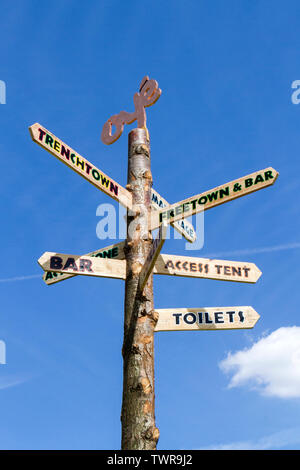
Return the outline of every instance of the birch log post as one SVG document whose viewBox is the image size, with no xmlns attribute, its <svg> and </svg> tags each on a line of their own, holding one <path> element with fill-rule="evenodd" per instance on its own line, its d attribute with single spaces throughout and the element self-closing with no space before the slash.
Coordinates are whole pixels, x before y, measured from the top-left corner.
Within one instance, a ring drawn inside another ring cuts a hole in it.
<svg viewBox="0 0 300 470">
<path fill-rule="evenodd" d="M 150 147 L 148 131 L 144 128 L 136 128 L 129 133 L 128 152 L 128 183 L 126 187 L 132 193 L 133 211 L 128 211 L 127 224 L 127 238 L 124 251 L 127 263 L 126 271 L 125 292 L 124 339 L 122 350 L 123 358 L 123 396 L 121 420 L 122 426 L 122 450 L 155 450 L 159 435 L 159 431 L 155 425 L 154 364 L 154 330 L 157 320 L 153 307 L 153 282 L 151 273 L 142 293 L 139 289 L 139 276 L 151 247 L 152 239 L 151 233 L 148 229 L 148 219 L 151 209 L 151 196 L 152 176 L 150 166 Z"/>
</svg>

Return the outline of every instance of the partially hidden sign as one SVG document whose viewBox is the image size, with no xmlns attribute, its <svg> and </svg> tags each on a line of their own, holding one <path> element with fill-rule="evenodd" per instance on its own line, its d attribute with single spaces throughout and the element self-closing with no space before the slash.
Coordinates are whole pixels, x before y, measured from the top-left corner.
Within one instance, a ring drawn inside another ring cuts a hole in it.
<svg viewBox="0 0 300 470">
<path fill-rule="evenodd" d="M 182 219 L 175 222 L 171 222 L 172 227 L 184 236 L 186 240 L 193 243 L 196 239 L 196 232 L 192 224 L 186 219 Z M 170 205 L 158 192 L 151 188 L 151 204 L 154 209 L 159 210 Z"/>
<path fill-rule="evenodd" d="M 246 329 L 253 328 L 260 317 L 258 313 L 250 306 L 240 306 L 238 307 L 223 307 L 166 309 L 154 309 L 158 314 L 158 320 L 155 328 L 155 332 L 166 331 L 184 331 L 217 330 L 240 329 Z"/>
<path fill-rule="evenodd" d="M 163 221 L 170 223 L 222 204 L 224 203 L 267 187 L 274 184 L 279 174 L 278 172 L 271 167 L 269 167 L 217 187 L 209 191 L 188 198 L 159 211 L 151 213 L 150 228 L 152 230 L 158 227 Z"/>
<path fill-rule="evenodd" d="M 38 123 L 37 123 L 29 127 L 30 133 L 33 140 L 35 142 L 52 154 L 99 189 L 110 196 L 125 207 L 131 210 L 132 204 L 132 197 L 131 193 L 100 170 L 49 131 Z"/>
</svg>

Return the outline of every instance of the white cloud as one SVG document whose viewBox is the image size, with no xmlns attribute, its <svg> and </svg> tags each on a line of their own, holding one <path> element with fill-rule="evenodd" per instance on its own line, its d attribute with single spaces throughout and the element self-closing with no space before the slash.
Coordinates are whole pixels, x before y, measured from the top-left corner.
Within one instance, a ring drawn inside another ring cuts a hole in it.
<svg viewBox="0 0 300 470">
<path fill-rule="evenodd" d="M 248 384 L 265 396 L 273 396 L 283 398 L 296 398 L 300 397 L 300 327 L 294 326 L 290 327 L 283 327 L 276 330 L 269 335 L 262 338 L 247 349 L 233 353 L 229 353 L 227 357 L 219 363 L 219 366 L 224 373 L 233 373 L 232 377 L 229 384 L 229 388 L 236 387 Z"/>
</svg>

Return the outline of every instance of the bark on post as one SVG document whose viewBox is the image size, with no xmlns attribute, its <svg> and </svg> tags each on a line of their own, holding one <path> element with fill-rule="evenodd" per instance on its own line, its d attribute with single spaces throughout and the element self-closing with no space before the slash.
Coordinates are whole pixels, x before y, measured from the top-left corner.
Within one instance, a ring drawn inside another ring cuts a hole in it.
<svg viewBox="0 0 300 470">
<path fill-rule="evenodd" d="M 154 328 L 157 320 L 153 307 L 153 283 L 151 274 L 142 295 L 138 290 L 139 275 L 146 258 L 152 242 L 151 232 L 148 231 L 148 221 L 147 215 L 151 209 L 151 194 L 152 178 L 150 166 L 150 147 L 148 129 L 136 128 L 129 133 L 128 152 L 128 180 L 127 189 L 132 192 L 134 212 L 128 213 L 127 226 L 127 238 L 125 248 L 127 264 L 127 272 L 125 284 L 125 305 L 123 355 L 123 398 L 121 419 L 122 425 L 122 450 L 155 450 L 159 436 L 159 432 L 155 425 L 154 365 Z"/>
</svg>

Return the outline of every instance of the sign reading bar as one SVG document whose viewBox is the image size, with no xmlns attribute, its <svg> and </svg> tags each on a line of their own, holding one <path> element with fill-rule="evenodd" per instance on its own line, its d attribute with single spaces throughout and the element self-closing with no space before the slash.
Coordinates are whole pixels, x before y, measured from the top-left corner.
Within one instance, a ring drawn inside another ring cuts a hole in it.
<svg viewBox="0 0 300 470">
<path fill-rule="evenodd" d="M 270 167 L 269 167 L 230 182 L 206 192 L 196 195 L 172 205 L 165 209 L 158 212 L 151 212 L 150 229 L 152 230 L 158 227 L 164 220 L 168 223 L 174 222 L 181 219 L 211 208 L 240 197 L 246 195 L 274 184 L 279 174 L 277 171 Z"/>
<path fill-rule="evenodd" d="M 144 265 L 140 274 L 139 285 L 142 292 L 153 269 L 158 256 L 165 240 L 167 227 L 164 223 L 160 227 L 159 232 L 157 238 L 153 242 Z"/>
<path fill-rule="evenodd" d="M 182 219 L 170 224 L 180 233 L 190 242 L 194 242 L 196 239 L 196 233 L 194 228 L 192 224 L 188 220 Z M 158 210 L 169 206 L 169 203 L 152 188 L 151 189 L 151 203 L 152 207 Z"/>
<path fill-rule="evenodd" d="M 254 283 L 258 280 L 262 273 L 254 263 L 248 263 L 236 261 L 221 260 L 204 258 L 180 256 L 164 254 L 160 254 L 157 259 L 154 270 L 154 274 L 169 275 L 189 277 L 194 277 L 212 279 L 216 280 L 231 281 Z"/>
<path fill-rule="evenodd" d="M 50 252 L 46 252 L 39 258 L 38 262 L 45 271 L 50 271 L 75 274 L 122 279 L 126 278 L 126 260 L 109 259 L 86 256 L 76 256 Z"/>
<path fill-rule="evenodd" d="M 88 253 L 85 256 L 100 258 L 125 260 L 124 248 L 125 242 L 120 242 L 120 243 L 113 245 L 108 246 L 104 248 Z M 43 275 L 43 279 L 46 284 L 49 285 L 59 282 L 63 280 L 77 276 L 77 274 L 69 274 L 60 272 L 50 271 L 46 271 Z"/>
<path fill-rule="evenodd" d="M 155 328 L 155 332 L 163 331 L 212 330 L 245 329 L 253 328 L 260 317 L 258 313 L 250 306 L 241 306 L 237 307 L 228 307 L 198 308 L 166 309 L 154 309 L 159 315 L 158 321 Z"/>
<path fill-rule="evenodd" d="M 158 253 L 153 270 L 153 274 L 203 278 L 218 280 L 254 283 L 258 280 L 262 273 L 254 263 L 248 263 L 244 262 L 181 256 Z M 125 242 L 121 242 L 81 256 L 84 257 L 90 257 L 125 260 L 124 247 Z M 47 285 L 50 285 L 75 276 L 81 273 L 69 273 L 53 271 L 46 271 L 43 276 L 43 279 Z"/>
<path fill-rule="evenodd" d="M 127 208 L 131 209 L 132 205 L 132 198 L 131 193 L 113 180 L 84 158 L 42 126 L 37 123 L 29 127 L 29 128 L 33 141 L 38 144 L 71 168 L 99 189 L 107 194 Z"/>
</svg>

